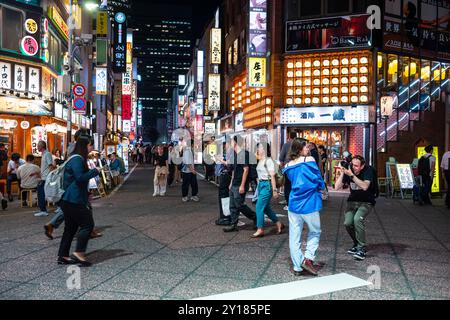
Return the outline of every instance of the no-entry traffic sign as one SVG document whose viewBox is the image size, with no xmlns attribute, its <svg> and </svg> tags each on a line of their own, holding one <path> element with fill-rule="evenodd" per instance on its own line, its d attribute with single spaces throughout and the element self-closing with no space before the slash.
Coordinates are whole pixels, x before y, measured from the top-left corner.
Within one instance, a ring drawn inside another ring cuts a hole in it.
<svg viewBox="0 0 450 320">
<path fill-rule="evenodd" d="M 81 84 L 76 84 L 75 86 L 74 84 L 73 91 L 74 95 L 78 97 L 84 96 L 86 92 L 86 88 Z"/>
<path fill-rule="evenodd" d="M 86 108 L 86 100 L 82 98 L 76 98 L 75 100 L 74 98 L 73 104 L 74 108 L 79 111 L 87 109 Z"/>
</svg>

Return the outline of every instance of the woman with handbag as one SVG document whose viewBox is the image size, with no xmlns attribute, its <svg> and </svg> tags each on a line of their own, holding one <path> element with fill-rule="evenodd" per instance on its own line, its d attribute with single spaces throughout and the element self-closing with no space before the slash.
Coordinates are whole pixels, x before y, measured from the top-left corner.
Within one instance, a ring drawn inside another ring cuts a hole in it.
<svg viewBox="0 0 450 320">
<path fill-rule="evenodd" d="M 259 160 L 257 167 L 258 179 L 258 198 L 256 204 L 256 215 L 257 219 L 256 221 L 257 231 L 250 237 L 255 238 L 264 237 L 264 213 L 276 224 L 276 234 L 281 234 L 285 227 L 278 219 L 275 213 L 270 206 L 270 202 L 272 198 L 276 199 L 278 198 L 277 185 L 275 177 L 276 169 L 276 164 L 270 156 L 270 146 L 258 142 L 257 149 L 257 157 Z"/>
<path fill-rule="evenodd" d="M 163 146 L 158 146 L 156 151 L 156 155 L 154 157 L 155 172 L 154 181 L 154 190 L 153 197 L 160 196 L 165 196 L 167 185 L 167 180 L 169 171 L 168 168 L 168 156 L 164 152 Z"/>
<path fill-rule="evenodd" d="M 82 135 L 77 140 L 74 150 L 71 157 L 66 164 L 64 172 L 64 182 L 63 187 L 65 192 L 60 203 L 61 208 L 64 213 L 65 226 L 59 249 L 58 258 L 58 264 L 79 264 L 82 266 L 91 266 L 90 262 L 86 260 L 85 254 L 88 242 L 94 227 L 94 222 L 89 202 L 88 184 L 91 179 L 99 175 L 98 169 L 93 169 L 89 170 L 87 162 L 88 155 L 93 149 L 93 140 L 90 136 Z M 69 257 L 70 248 L 74 237 L 78 230 L 76 251 Z"/>
</svg>

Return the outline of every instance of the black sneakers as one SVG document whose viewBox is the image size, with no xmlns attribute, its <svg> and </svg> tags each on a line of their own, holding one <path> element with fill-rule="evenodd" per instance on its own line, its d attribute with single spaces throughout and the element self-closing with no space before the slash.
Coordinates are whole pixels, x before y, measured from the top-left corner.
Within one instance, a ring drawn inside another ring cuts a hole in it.
<svg viewBox="0 0 450 320">
<path fill-rule="evenodd" d="M 357 253 L 358 249 L 357 245 L 354 245 L 352 248 L 347 251 L 347 253 L 353 255 Z"/>
<path fill-rule="evenodd" d="M 366 250 L 363 248 L 359 248 L 355 254 L 353 256 L 355 260 L 359 260 L 361 261 L 365 259 L 366 255 Z"/>
<path fill-rule="evenodd" d="M 237 224 L 231 224 L 230 226 L 223 228 L 223 230 L 225 233 L 234 232 L 238 232 L 239 230 L 237 226 Z"/>
</svg>

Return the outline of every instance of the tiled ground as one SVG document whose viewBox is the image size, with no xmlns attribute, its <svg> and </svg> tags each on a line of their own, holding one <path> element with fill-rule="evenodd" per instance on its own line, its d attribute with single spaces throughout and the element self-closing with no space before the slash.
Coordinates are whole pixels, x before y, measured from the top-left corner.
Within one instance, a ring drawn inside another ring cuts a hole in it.
<svg viewBox="0 0 450 320">
<path fill-rule="evenodd" d="M 245 289 L 306 279 L 295 277 L 289 271 L 288 233 L 278 236 L 270 234 L 260 239 L 250 239 L 252 229 L 244 227 L 239 233 L 227 234 L 213 224 L 218 215 L 216 186 L 200 181 L 200 203 L 181 203 L 179 186 L 169 189 L 167 198 L 152 198 L 152 170 L 138 167 L 120 190 L 112 196 L 94 203 L 96 225 L 104 231 L 104 237 L 89 242 L 89 257 L 95 266 L 81 269 L 81 289 L 68 290 L 67 283 L 70 276 L 66 267 L 56 265 L 55 261 L 62 229 L 56 231 L 56 240 L 48 241 L 42 231 L 47 218 L 35 218 L 29 209 L 19 209 L 15 201 L 8 211 L 0 212 L 0 299 L 116 299 L 120 300 L 145 299 L 187 299 Z M 345 253 L 351 243 L 342 225 L 345 197 L 341 194 L 333 194 L 322 212 L 322 236 L 317 261 L 324 265 L 319 273 L 323 276 L 344 272 L 363 279 L 370 278 L 370 268 L 380 267 L 381 275 L 380 289 L 359 288 L 310 297 L 306 299 L 400 299 L 450 299 L 450 211 L 443 206 L 441 198 L 435 200 L 435 207 L 415 207 L 410 200 L 379 199 L 375 211 L 370 214 L 367 221 L 369 248 L 368 258 L 362 263 L 354 260 Z M 275 210 L 283 215 L 282 206 L 274 204 Z M 285 215 L 282 220 L 287 224 Z"/>
</svg>

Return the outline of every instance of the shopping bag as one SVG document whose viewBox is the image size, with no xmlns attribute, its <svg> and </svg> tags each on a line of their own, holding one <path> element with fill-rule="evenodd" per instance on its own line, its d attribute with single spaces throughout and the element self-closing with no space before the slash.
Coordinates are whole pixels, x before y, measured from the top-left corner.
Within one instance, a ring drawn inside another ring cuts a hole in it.
<svg viewBox="0 0 450 320">
<path fill-rule="evenodd" d="M 230 208 L 230 199 L 228 196 L 227 198 L 223 198 L 222 197 L 221 202 L 223 213 L 224 216 L 227 217 L 231 215 Z"/>
</svg>

